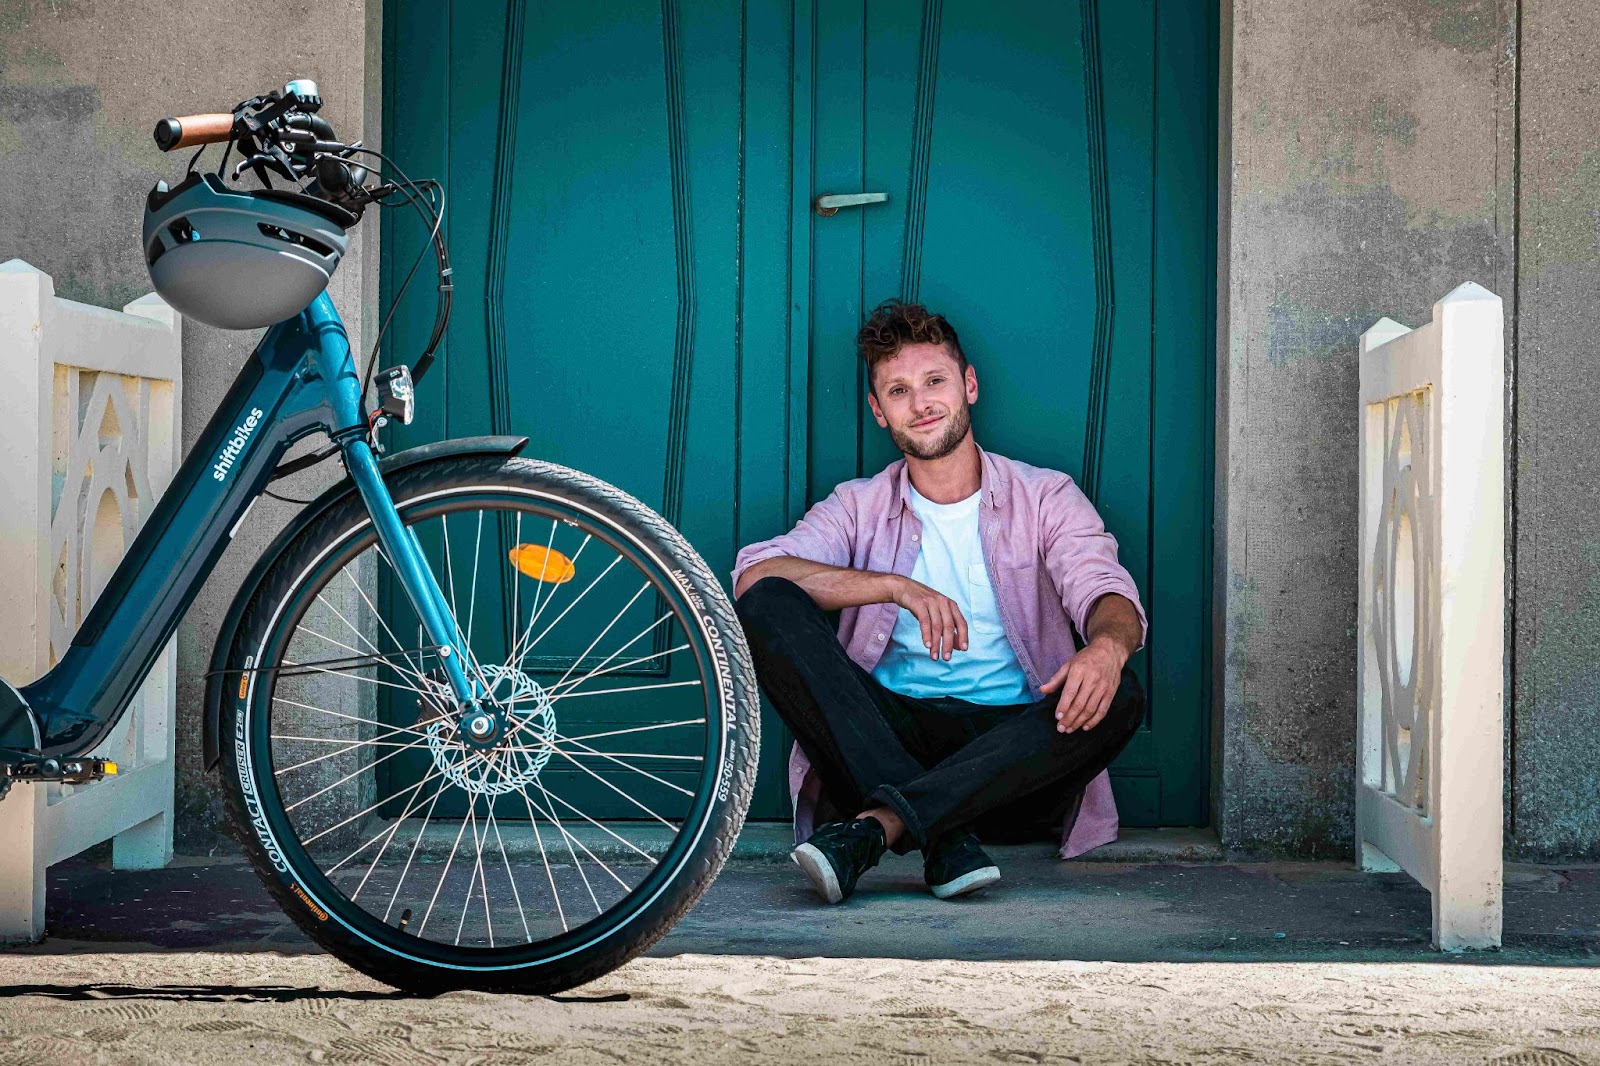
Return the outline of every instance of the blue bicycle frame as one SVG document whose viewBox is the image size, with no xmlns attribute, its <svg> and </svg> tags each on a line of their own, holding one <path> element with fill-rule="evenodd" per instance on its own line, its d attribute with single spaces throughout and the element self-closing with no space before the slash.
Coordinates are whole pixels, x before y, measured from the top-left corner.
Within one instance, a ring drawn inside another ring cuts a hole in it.
<svg viewBox="0 0 1600 1066">
<path fill-rule="evenodd" d="M 323 432 L 338 444 L 343 462 L 374 523 L 378 544 L 386 552 L 463 709 L 477 706 L 482 693 L 463 668 L 464 641 L 419 543 L 401 522 L 371 447 L 361 384 L 344 325 L 326 292 L 297 316 L 268 330 L 171 482 L 55 668 L 19 691 L 37 718 L 42 754 L 49 758 L 84 754 L 102 739 L 120 718 L 289 446 L 312 433 Z"/>
</svg>

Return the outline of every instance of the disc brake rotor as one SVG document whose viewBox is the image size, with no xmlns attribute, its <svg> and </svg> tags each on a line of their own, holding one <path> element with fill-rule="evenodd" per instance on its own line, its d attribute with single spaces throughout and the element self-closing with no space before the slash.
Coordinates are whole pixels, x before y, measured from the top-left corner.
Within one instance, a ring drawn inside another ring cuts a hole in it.
<svg viewBox="0 0 1600 1066">
<path fill-rule="evenodd" d="M 481 751 L 464 746 L 456 737 L 456 723 L 447 717 L 436 717 L 424 727 L 427 745 L 439 774 L 456 786 L 474 795 L 502 795 L 534 784 L 552 756 L 556 725 L 553 701 L 548 693 L 520 669 L 490 664 L 479 668 L 489 687 L 489 699 L 506 710 L 507 729 L 505 738 L 491 750 Z M 452 699 L 447 685 L 437 695 L 442 706 Z"/>
</svg>

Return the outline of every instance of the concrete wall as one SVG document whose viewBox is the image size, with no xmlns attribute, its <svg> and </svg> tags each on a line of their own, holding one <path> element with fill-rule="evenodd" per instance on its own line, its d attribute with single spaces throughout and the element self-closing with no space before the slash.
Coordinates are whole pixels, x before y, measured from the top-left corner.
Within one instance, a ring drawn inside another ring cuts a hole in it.
<svg viewBox="0 0 1600 1066">
<path fill-rule="evenodd" d="M 1431 303 L 1464 280 L 1476 281 L 1509 299 L 1513 291 L 1515 7 L 1495 0 L 1338 0 L 1328 3 L 1233 0 L 1230 29 L 1225 19 L 1223 136 L 1231 142 L 1231 165 L 1222 176 L 1219 269 L 1216 701 L 1220 749 L 1213 813 L 1226 845 L 1247 850 L 1345 857 L 1352 851 L 1356 649 L 1358 336 L 1383 314 L 1415 326 L 1429 319 Z"/>
<path fill-rule="evenodd" d="M 1508 520 L 1508 851 L 1520 859 L 1600 858 L 1600 452 L 1593 412 L 1600 385 L 1600 86 L 1600 25 L 1588 0 L 1421 0 L 1311 4 L 1235 0 L 1225 52 L 1224 136 L 1232 139 L 1232 166 L 1223 174 L 1219 349 L 1218 622 L 1218 823 L 1228 844 L 1248 850 L 1344 855 L 1350 852 L 1354 724 L 1355 466 L 1330 457 L 1355 455 L 1356 337 L 1380 314 L 1414 324 L 1427 320 L 1429 303 L 1462 280 L 1477 280 L 1507 301 L 1509 515 Z"/>
<path fill-rule="evenodd" d="M 1519 250 L 1517 269 L 1517 434 L 1507 451 L 1516 483 L 1514 657 L 1513 804 L 1508 822 L 1516 854 L 1529 858 L 1600 857 L 1600 427 L 1596 400 L 1600 392 L 1600 151 L 1600 25 L 1594 5 L 1583 0 L 1524 2 L 1521 34 Z"/>
<path fill-rule="evenodd" d="M 287 0 L 270 6 L 142 0 L 95 4 L 73 0 L 0 0 L 0 258 L 21 257 L 53 276 L 59 296 L 116 308 L 151 289 L 138 248 L 143 198 L 157 179 L 181 176 L 188 152 L 165 158 L 149 136 L 157 120 L 168 115 L 227 110 L 238 101 L 304 76 L 318 81 L 326 102 L 324 114 L 344 138 L 376 140 L 378 61 L 377 4 L 361 0 Z M 263 498 L 256 506 L 180 629 L 178 704 L 178 846 L 209 848 L 224 825 L 217 780 L 203 776 L 199 762 L 200 702 L 213 636 L 244 572 L 295 508 Z M 224 332 L 186 321 L 183 335 L 185 452 L 207 422 L 259 334 Z M 376 306 L 375 225 L 359 228 L 331 291 L 360 350 L 364 310 Z M 286 494 L 310 496 L 330 469 L 278 486 Z"/>
</svg>

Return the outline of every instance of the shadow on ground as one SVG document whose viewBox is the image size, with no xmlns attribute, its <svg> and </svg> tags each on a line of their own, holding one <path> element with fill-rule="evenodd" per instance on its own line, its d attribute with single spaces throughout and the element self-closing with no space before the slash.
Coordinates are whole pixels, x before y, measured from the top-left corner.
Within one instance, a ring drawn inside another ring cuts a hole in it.
<svg viewBox="0 0 1600 1066">
<path fill-rule="evenodd" d="M 1430 899 L 1426 891 L 1403 874 L 1365 874 L 1336 863 L 1192 864 L 1061 862 L 1043 845 L 992 849 L 1005 875 L 1000 883 L 970 898 L 940 902 L 925 892 L 917 857 L 887 857 L 845 905 L 830 908 L 816 901 L 797 869 L 785 862 L 735 862 L 728 867 L 690 915 L 650 953 L 661 957 L 684 953 L 984 960 L 1449 962 L 1532 965 L 1600 964 L 1600 869 L 1514 866 L 1507 868 L 1504 951 L 1443 955 L 1429 949 Z M 48 940 L 16 952 L 75 953 L 118 949 L 275 951 L 295 955 L 318 951 L 277 909 L 246 864 L 233 859 L 195 860 L 159 872 L 112 871 L 103 863 L 79 858 L 49 871 Z"/>
</svg>

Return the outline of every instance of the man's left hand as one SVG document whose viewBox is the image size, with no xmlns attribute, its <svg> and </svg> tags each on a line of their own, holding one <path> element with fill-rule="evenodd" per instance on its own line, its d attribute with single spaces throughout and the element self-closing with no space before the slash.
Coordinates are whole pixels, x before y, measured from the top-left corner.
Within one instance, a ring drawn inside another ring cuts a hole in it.
<svg viewBox="0 0 1600 1066">
<path fill-rule="evenodd" d="M 1093 640 L 1077 653 L 1040 687 L 1045 694 L 1060 690 L 1056 713 L 1058 732 L 1070 733 L 1078 729 L 1092 729 L 1103 719 L 1120 684 L 1121 672 L 1127 658 L 1125 650 L 1113 640 L 1101 637 Z"/>
</svg>

